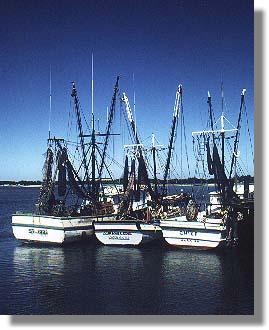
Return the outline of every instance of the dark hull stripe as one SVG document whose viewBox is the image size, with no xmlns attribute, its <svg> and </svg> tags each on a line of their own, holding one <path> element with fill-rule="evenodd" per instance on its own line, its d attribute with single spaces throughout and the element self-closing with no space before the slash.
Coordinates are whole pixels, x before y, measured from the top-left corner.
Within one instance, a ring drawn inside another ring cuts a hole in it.
<svg viewBox="0 0 269 330">
<path fill-rule="evenodd" d="M 93 226 L 91 225 L 80 226 L 66 227 L 65 228 L 61 227 L 45 226 L 41 225 L 29 224 L 18 224 L 14 223 L 16 224 L 12 224 L 12 227 L 19 227 L 36 228 L 49 229 L 62 231 L 66 231 L 83 230 L 88 230 L 92 229 L 93 231 Z"/>
<path fill-rule="evenodd" d="M 196 241 L 211 242 L 215 242 L 213 243 L 217 242 L 226 241 L 226 239 L 224 238 L 220 238 L 220 240 L 216 240 L 202 239 L 198 238 L 182 237 L 167 237 L 167 236 L 163 238 L 168 239 L 183 240 L 189 240 L 193 241 L 198 240 Z"/>
<path fill-rule="evenodd" d="M 102 219 L 107 218 L 114 218 L 117 216 L 113 214 L 101 216 L 85 216 L 67 217 L 60 217 L 43 215 L 29 214 L 13 214 L 12 217 L 15 216 L 24 217 L 47 218 L 45 219 L 51 218 L 51 220 L 58 219 L 56 220 L 69 221 L 75 219 L 84 219 L 96 221 L 102 221 Z M 105 219 L 104 221 L 106 221 Z"/>
<path fill-rule="evenodd" d="M 219 245 L 215 246 L 217 247 L 212 247 L 196 246 L 181 245 L 169 244 L 172 245 L 174 247 L 176 247 L 180 249 L 189 250 L 207 250 L 216 249 L 222 247 Z"/>
<path fill-rule="evenodd" d="M 33 244 L 44 245 L 59 246 L 68 244 L 77 243 L 83 241 L 90 240 L 91 238 L 91 236 L 86 236 L 86 238 L 77 237 L 73 239 L 64 240 L 64 241 L 60 243 L 60 242 L 43 241 L 37 240 L 33 240 L 21 239 L 17 238 L 17 240 L 23 243 L 29 244 L 35 245 Z"/>
<path fill-rule="evenodd" d="M 133 225 L 137 224 L 150 225 L 158 225 L 159 227 L 159 222 L 152 222 L 148 223 L 140 220 L 110 220 L 103 220 L 105 221 L 96 220 L 95 223 L 99 224 L 103 224 L 108 225 L 112 224 Z"/>
<path fill-rule="evenodd" d="M 160 230 L 150 230 L 128 229 L 95 229 L 95 233 L 108 232 L 128 232 L 144 234 L 155 234 L 157 233 L 161 235 L 162 233 L 162 231 Z"/>
<path fill-rule="evenodd" d="M 202 246 L 196 245 L 198 246 L 188 245 L 180 245 L 166 242 L 166 244 L 168 244 L 174 247 L 176 247 L 182 249 L 200 250 L 203 250 L 216 249 L 225 247 L 225 240 L 221 240 L 217 246 L 216 247 L 206 246 Z"/>
<path fill-rule="evenodd" d="M 206 233 L 204 232 L 213 233 L 221 233 L 226 231 L 226 229 L 222 229 L 218 230 L 216 229 L 200 228 L 194 229 L 196 228 L 191 228 L 183 227 L 179 228 L 173 227 L 174 228 L 162 226 L 161 227 L 162 230 L 173 231 L 186 231 L 191 232 L 193 231 L 201 233 Z"/>
</svg>

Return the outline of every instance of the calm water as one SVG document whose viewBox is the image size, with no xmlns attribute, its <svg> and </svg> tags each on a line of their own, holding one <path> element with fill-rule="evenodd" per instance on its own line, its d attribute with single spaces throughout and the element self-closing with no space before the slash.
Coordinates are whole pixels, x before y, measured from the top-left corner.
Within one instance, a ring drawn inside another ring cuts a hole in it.
<svg viewBox="0 0 269 330">
<path fill-rule="evenodd" d="M 11 224 L 11 214 L 17 211 L 32 211 L 39 190 L 35 188 L 22 188 L 0 187 L 0 314 L 188 314 L 254 314 L 254 305 L 253 256 L 238 251 L 212 252 L 184 251 L 170 248 L 162 244 L 149 245 L 141 248 L 119 248 L 102 246 L 95 242 L 83 244 L 75 244 L 63 247 L 42 247 L 21 244 L 13 238 Z"/>
</svg>

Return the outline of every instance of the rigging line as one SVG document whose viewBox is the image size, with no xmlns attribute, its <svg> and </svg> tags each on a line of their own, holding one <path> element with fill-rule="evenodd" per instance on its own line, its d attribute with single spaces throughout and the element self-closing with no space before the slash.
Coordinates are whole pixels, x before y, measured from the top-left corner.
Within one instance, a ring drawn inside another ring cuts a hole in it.
<svg viewBox="0 0 269 330">
<path fill-rule="evenodd" d="M 169 174 L 170 174 L 170 180 L 171 178 L 171 172 L 175 172 L 173 173 L 176 174 L 177 178 L 182 179 L 184 178 L 182 177 L 181 177 L 178 171 L 177 171 L 175 166 L 173 165 L 175 164 L 171 164 L 171 170 Z"/>
<path fill-rule="evenodd" d="M 119 124 L 121 136 L 121 143 L 123 146 L 124 142 L 124 133 L 125 135 L 124 128 L 122 122 L 122 117 L 121 104 L 120 104 L 119 119 Z"/>
<path fill-rule="evenodd" d="M 79 173 L 82 167 L 83 163 L 82 156 L 79 151 L 77 148 L 77 153 L 79 157 L 80 158 L 76 160 L 80 162 L 80 163 L 79 167 L 77 171 L 77 173 Z M 91 146 L 89 146 L 86 152 L 85 156 L 87 156 L 89 152 L 89 151 L 91 148 Z M 86 173 L 84 173 L 83 181 L 85 181 L 86 175 Z M 74 162 L 74 159 L 73 158 L 73 163 L 71 163 L 73 167 Z M 89 159 L 88 165 L 90 164 L 90 160 Z"/>
<path fill-rule="evenodd" d="M 72 120 L 71 116 L 73 113 L 73 111 L 71 111 L 72 107 L 72 103 L 70 99 L 69 104 L 68 118 L 67 129 L 66 136 L 68 141 L 71 137 L 71 124 Z"/>
<path fill-rule="evenodd" d="M 114 86 L 114 89 L 110 107 L 106 129 L 106 133 L 105 137 L 104 142 L 103 152 L 101 157 L 100 170 L 98 173 L 99 180 L 100 179 L 102 175 L 103 165 L 104 167 L 105 157 L 106 151 L 109 145 L 109 138 L 111 133 L 110 133 L 113 129 L 113 121 L 115 121 L 116 113 L 115 115 L 116 109 L 117 94 L 118 88 L 119 76 L 117 76 L 116 82 Z M 114 139 L 111 141 L 114 142 Z M 113 146 L 114 148 L 114 144 L 113 142 Z"/>
<path fill-rule="evenodd" d="M 224 92 L 224 88 L 223 77 L 221 73 L 221 84 L 220 88 L 221 94 L 221 114 L 224 115 L 225 101 Z"/>
<path fill-rule="evenodd" d="M 186 132 L 185 121 L 183 109 L 183 105 L 182 107 L 182 112 L 181 112 L 183 123 L 183 127 L 184 133 L 183 131 L 184 135 L 185 147 L 186 158 L 187 162 L 188 172 L 189 178 L 190 176 L 190 170 L 189 159 L 187 149 L 187 145 Z"/>
<path fill-rule="evenodd" d="M 111 156 L 110 156 L 107 152 L 105 156 L 111 160 L 111 164 L 108 166 L 110 167 L 112 163 L 116 164 L 118 166 L 122 169 L 125 167 L 118 162 Z"/>
<path fill-rule="evenodd" d="M 49 195 L 51 195 L 51 194 L 54 189 L 56 181 L 57 174 L 58 170 L 57 166 L 59 157 L 58 154 L 55 157 L 55 166 L 53 180 L 52 178 L 51 185 L 49 191 Z"/>
<path fill-rule="evenodd" d="M 249 173 L 249 168 L 248 163 L 249 165 L 249 160 L 247 159 L 249 159 L 248 155 L 249 151 L 248 148 L 249 150 L 248 146 L 248 143 L 244 144 L 246 145 L 245 150 L 245 156 L 246 166 L 248 170 Z M 244 131 L 244 140 L 247 141 L 248 139 L 248 135 L 247 137 L 248 133 L 246 128 Z M 246 115 L 245 116 L 246 118 Z"/>
<path fill-rule="evenodd" d="M 80 111 L 85 122 L 87 128 L 90 132 L 90 128 L 85 116 L 85 115 L 80 105 Z"/>
<path fill-rule="evenodd" d="M 95 159 L 96 168 L 97 172 L 98 173 L 100 169 L 100 165 L 98 164 L 97 157 Z M 97 193 L 99 197 L 100 194 L 99 187 Z M 103 186 L 101 183 L 102 188 L 103 190 Z M 101 177 L 100 179 L 100 184 L 101 182 Z M 96 148 L 97 150 L 97 146 L 96 144 Z M 99 180 L 99 179 L 100 178 L 96 179 Z M 103 191 L 104 193 L 104 190 Z"/>
<path fill-rule="evenodd" d="M 72 161 L 71 162 L 73 166 L 75 163 L 76 162 L 80 162 L 81 160 L 80 154 L 77 146 L 75 150 L 72 154 L 71 153 L 69 149 L 68 152 L 69 150 L 69 155 L 71 154 L 72 158 Z"/>
<path fill-rule="evenodd" d="M 90 144 L 89 143 L 88 148 L 86 152 L 86 156 L 87 156 L 90 151 L 90 157 L 89 156 L 88 164 L 87 164 L 89 168 L 92 161 L 92 151 L 91 153 L 90 150 L 91 152 L 92 147 L 92 144 Z M 80 167 L 81 169 L 81 167 L 83 163 L 82 163 Z M 85 174 L 86 176 L 86 173 Z M 91 174 L 92 176 L 92 173 Z M 85 180 L 85 177 L 84 178 Z"/>
<path fill-rule="evenodd" d="M 240 163 L 237 164 L 238 170 L 237 168 L 237 173 L 240 173 L 242 177 L 245 173 L 246 175 L 246 173 L 242 167 Z"/>
<path fill-rule="evenodd" d="M 159 153 L 161 152 L 159 150 L 157 153 L 158 167 L 159 165 L 158 169 L 159 168 L 158 174 L 161 175 L 163 173 L 164 169 L 164 158 L 165 156 Z"/>
<path fill-rule="evenodd" d="M 81 121 L 81 109 L 78 96 L 77 97 L 77 92 L 74 81 L 72 84 L 72 90 L 71 95 L 74 99 L 74 103 L 77 121 L 77 124 L 79 131 L 80 142 L 82 151 L 84 167 L 85 167 L 85 171 L 87 176 L 87 180 L 88 190 L 89 188 L 89 170 L 87 164 L 84 141 L 83 129 Z"/>
<path fill-rule="evenodd" d="M 68 137 L 68 134 L 71 139 L 71 127 L 73 126 L 72 123 L 74 121 L 75 113 L 75 106 L 71 100 L 70 101 L 70 109 L 69 111 L 71 112 L 69 117 L 70 119 L 69 125 L 68 129 L 69 131 L 67 135 Z M 78 140 L 79 140 L 78 128 L 76 124 L 75 127 L 75 134 L 77 142 L 77 144 L 79 144 Z"/>
<path fill-rule="evenodd" d="M 79 99 L 78 100 L 78 105 L 80 112 L 81 113 L 86 125 L 86 126 L 90 132 L 90 128 L 87 120 L 84 113 Z"/>
<path fill-rule="evenodd" d="M 206 174 L 205 163 L 205 159 L 203 154 L 202 163 L 203 177 L 204 178 L 208 177 L 207 176 Z M 206 183 L 206 187 L 205 188 L 204 190 L 202 189 L 200 189 L 204 191 L 205 189 L 207 189 L 207 193 L 209 193 L 209 188 L 208 183 Z M 205 142 L 206 141 L 202 142 L 205 143 Z"/>
<path fill-rule="evenodd" d="M 245 174 L 249 173 L 247 166 L 245 164 L 242 159 L 238 159 L 237 161 L 237 165 L 240 166 L 241 166 L 241 167 L 244 172 L 245 173 L 247 173 Z"/>
<path fill-rule="evenodd" d="M 146 165 L 150 175 L 152 176 L 153 174 L 153 169 L 152 165 L 151 165 L 149 160 L 149 156 L 144 152 L 145 164 Z"/>
<path fill-rule="evenodd" d="M 130 126 L 131 133 L 133 137 L 134 138 L 130 140 L 133 140 L 135 144 L 140 143 L 141 137 L 138 133 L 137 131 L 135 118 L 132 113 L 129 103 L 128 99 L 125 93 L 123 93 L 124 100 L 122 100 L 125 105 L 125 117 L 127 124 L 128 128 Z M 131 113 L 131 115 L 132 119 L 129 118 L 129 114 Z M 127 111 L 128 113 L 128 114 L 126 113 Z M 129 110 L 126 109 L 128 108 Z M 127 117 L 128 115 L 128 119 Z"/>
<path fill-rule="evenodd" d="M 67 191 L 63 199 L 64 205 L 66 203 L 67 199 L 67 198 L 70 194 L 73 195 L 72 190 L 70 184 L 68 184 Z"/>
<path fill-rule="evenodd" d="M 69 140 L 65 140 L 66 145 L 75 146 L 79 146 L 80 144 L 81 143 Z M 87 143 L 84 143 L 84 145 L 89 145 L 90 143 L 91 142 Z"/>
<path fill-rule="evenodd" d="M 199 152 L 199 147 L 201 143 L 199 138 L 197 136 L 197 143 L 196 145 L 195 141 L 193 137 L 193 153 L 195 157 L 196 161 L 195 172 L 195 177 L 199 179 L 200 178 L 200 188 L 198 184 L 198 188 L 199 187 L 196 194 L 193 193 L 193 195 L 197 195 L 199 191 L 203 191 L 204 190 L 203 185 L 204 187 L 203 178 L 206 178 L 206 175 L 204 162 L 204 158 L 202 156 L 201 160 L 198 158 L 200 157 L 196 156 Z M 203 173 L 200 173 L 199 168 L 199 162 L 201 161 L 202 163 L 202 165 Z M 202 178 L 199 177 L 202 175 Z M 196 147 L 197 151 L 195 149 Z M 208 184 L 207 187 L 208 189 Z M 197 144 L 197 148 L 196 146 Z"/>
<path fill-rule="evenodd" d="M 116 189 L 118 194 L 119 194 L 119 192 L 118 188 L 115 183 L 114 181 L 116 180 L 113 178 L 113 174 L 112 176 L 110 169 L 109 171 L 109 167 L 108 169 L 106 165 L 104 162 L 104 166 L 105 166 L 108 173 L 110 177 L 110 180 L 111 178 L 113 184 Z M 101 156 L 101 152 L 98 146 L 96 146 L 96 148 L 100 156 Z"/>
</svg>

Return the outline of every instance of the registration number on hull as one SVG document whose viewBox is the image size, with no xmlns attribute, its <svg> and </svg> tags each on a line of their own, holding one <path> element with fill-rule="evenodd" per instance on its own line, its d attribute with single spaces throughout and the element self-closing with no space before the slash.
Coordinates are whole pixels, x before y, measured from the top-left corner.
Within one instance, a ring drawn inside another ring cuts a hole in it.
<svg viewBox="0 0 269 330">
<path fill-rule="evenodd" d="M 48 235 L 48 231 L 45 229 L 37 229 L 31 228 L 27 231 L 31 234 L 35 234 L 44 235 Z"/>
<path fill-rule="evenodd" d="M 103 235 L 107 237 L 110 240 L 129 240 L 132 235 L 132 233 L 131 232 L 123 231 L 106 231 L 108 232 L 103 232 Z"/>
<path fill-rule="evenodd" d="M 197 232 L 196 231 L 188 230 L 180 230 L 179 233 L 179 235 L 184 236 L 184 235 L 197 236 Z"/>
</svg>

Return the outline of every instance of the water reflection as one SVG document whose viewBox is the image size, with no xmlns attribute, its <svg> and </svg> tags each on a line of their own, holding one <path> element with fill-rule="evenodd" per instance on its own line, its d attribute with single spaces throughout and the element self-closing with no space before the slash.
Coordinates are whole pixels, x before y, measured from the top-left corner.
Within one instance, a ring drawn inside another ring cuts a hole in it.
<svg viewBox="0 0 269 330">
<path fill-rule="evenodd" d="M 124 314 L 157 314 L 161 303 L 158 289 L 160 285 L 160 279 L 159 275 L 161 259 L 160 258 L 160 250 L 157 246 L 155 250 L 151 247 L 141 249 L 137 248 L 111 247 L 103 246 L 98 248 L 96 255 L 96 267 L 97 285 L 100 299 L 104 302 L 104 313 L 117 313 L 120 311 Z"/>
<path fill-rule="evenodd" d="M 31 211 L 39 190 L 7 188 L 0 193 L 2 197 L 0 229 L 0 314 L 204 314 L 253 314 L 253 257 L 243 256 L 233 252 L 219 255 L 214 252 L 202 252 L 173 250 L 167 246 L 149 245 L 142 248 L 119 248 L 98 245 L 94 242 L 83 245 L 79 244 L 62 247 L 44 247 L 29 245 L 23 245 L 16 241 L 12 234 L 10 215 L 18 210 Z"/>
<path fill-rule="evenodd" d="M 162 279 L 161 294 L 166 303 L 163 307 L 171 313 L 179 312 L 181 314 L 201 314 L 211 312 L 215 314 L 217 311 L 217 304 L 220 298 L 221 294 L 223 279 L 223 272 L 221 259 L 217 254 L 204 252 L 170 250 L 164 253 L 162 263 L 162 269 L 161 273 Z"/>
<path fill-rule="evenodd" d="M 64 267 L 64 252 L 62 249 L 52 248 L 43 248 L 28 246 L 18 246 L 14 249 L 13 262 L 13 275 L 16 285 L 12 287 L 10 293 L 13 298 L 13 307 L 16 311 L 16 313 L 21 313 L 25 314 L 32 313 L 40 313 L 48 311 L 52 311 L 50 306 L 62 305 L 63 301 L 61 294 L 58 293 L 62 291 L 64 285 L 63 281 Z M 55 312 L 57 312 L 57 308 L 55 308 Z"/>
<path fill-rule="evenodd" d="M 13 260 L 13 264 L 16 275 L 23 277 L 24 275 L 26 277 L 30 275 L 40 276 L 49 274 L 52 275 L 60 275 L 63 273 L 64 265 L 64 250 L 60 248 L 48 247 L 42 247 L 27 245 L 23 245 L 15 247 L 14 251 Z"/>
<path fill-rule="evenodd" d="M 248 313 L 253 309 L 250 288 L 251 279 L 237 256 L 232 254 L 220 254 L 215 253 L 175 250 L 158 245 L 141 248 L 112 247 L 93 244 L 86 244 L 63 247 L 37 247 L 21 245 L 14 248 L 13 263 L 13 277 L 10 281 L 17 284 L 9 289 L 11 303 L 7 308 L 15 313 L 34 314 L 179 314 L 225 314 Z"/>
<path fill-rule="evenodd" d="M 216 251 L 207 252 L 203 251 L 187 251 L 169 250 L 164 252 L 162 262 L 162 272 L 161 270 L 162 285 L 160 288 L 160 294 L 165 303 L 162 307 L 161 313 L 168 311 L 168 313 L 187 314 L 249 314 L 253 313 L 253 291 L 250 289 L 253 284 L 253 277 L 250 270 L 252 266 L 246 268 L 246 264 L 247 260 L 241 259 L 237 251 L 223 251 L 220 253 Z"/>
</svg>

